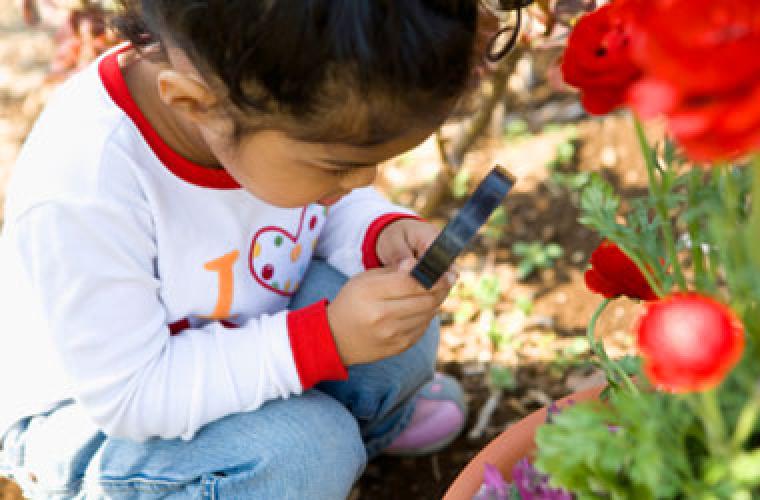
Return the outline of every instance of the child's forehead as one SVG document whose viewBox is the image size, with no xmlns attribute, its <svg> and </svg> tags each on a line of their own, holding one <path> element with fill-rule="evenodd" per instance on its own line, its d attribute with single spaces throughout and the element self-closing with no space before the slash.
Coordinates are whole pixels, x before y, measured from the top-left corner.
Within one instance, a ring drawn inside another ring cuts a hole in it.
<svg viewBox="0 0 760 500">
<path fill-rule="evenodd" d="M 383 142 L 369 145 L 357 145 L 346 142 L 310 141 L 293 137 L 282 131 L 272 130 L 261 131 L 252 133 L 251 137 L 257 137 L 256 144 L 277 142 L 277 149 L 300 159 L 327 164 L 336 168 L 358 168 L 375 165 L 385 161 L 415 147 L 426 140 L 436 128 L 430 127 L 419 127 L 406 130 L 400 134 Z"/>
</svg>

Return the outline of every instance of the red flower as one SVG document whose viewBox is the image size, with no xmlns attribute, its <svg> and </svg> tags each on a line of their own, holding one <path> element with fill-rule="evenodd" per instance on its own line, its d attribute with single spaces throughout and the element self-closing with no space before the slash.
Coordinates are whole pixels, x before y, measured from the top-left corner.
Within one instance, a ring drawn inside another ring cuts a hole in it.
<svg viewBox="0 0 760 500">
<path fill-rule="evenodd" d="M 623 104 L 630 85 L 640 77 L 640 70 L 632 61 L 629 48 L 630 44 L 630 34 L 619 13 L 625 11 L 617 4 L 608 4 L 593 12 L 582 17 L 571 32 L 563 58 L 561 68 L 565 82 L 580 89 L 582 93 L 581 100 L 587 111 L 594 114 L 604 114 Z"/>
<path fill-rule="evenodd" d="M 631 56 L 646 75 L 633 86 L 629 95 L 629 103 L 643 118 L 663 113 L 668 121 L 668 128 L 692 159 L 702 161 L 731 159 L 760 148 L 760 24 L 760 13 L 756 0 L 650 0 L 645 8 L 625 13 L 626 21 L 635 35 L 631 37 Z"/>
<path fill-rule="evenodd" d="M 740 359 L 744 346 L 744 335 L 743 326 L 728 307 L 710 298 L 694 293 L 672 295 L 660 301 L 649 303 L 639 321 L 637 332 L 638 346 L 644 360 L 644 370 L 650 380 L 660 389 L 678 393 L 707 390 L 717 386 Z"/>
<path fill-rule="evenodd" d="M 658 297 L 649 285 L 645 277 L 634 262 L 616 245 L 610 241 L 604 240 L 590 257 L 591 268 L 587 270 L 584 276 L 587 287 L 592 291 L 608 298 L 613 298 L 624 295 L 634 299 L 649 300 L 656 300 Z"/>
</svg>

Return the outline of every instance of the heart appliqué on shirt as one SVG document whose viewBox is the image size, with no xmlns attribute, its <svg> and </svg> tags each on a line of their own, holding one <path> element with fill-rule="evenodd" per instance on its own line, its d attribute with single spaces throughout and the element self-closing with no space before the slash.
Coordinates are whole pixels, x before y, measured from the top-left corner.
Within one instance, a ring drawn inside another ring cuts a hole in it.
<svg viewBox="0 0 760 500">
<path fill-rule="evenodd" d="M 327 208 L 313 203 L 302 210 L 297 230 L 294 234 L 280 227 L 268 226 L 260 229 L 253 237 L 249 256 L 249 265 L 252 276 L 263 287 L 277 294 L 290 297 L 295 293 L 309 265 L 319 235 L 324 224 Z"/>
</svg>

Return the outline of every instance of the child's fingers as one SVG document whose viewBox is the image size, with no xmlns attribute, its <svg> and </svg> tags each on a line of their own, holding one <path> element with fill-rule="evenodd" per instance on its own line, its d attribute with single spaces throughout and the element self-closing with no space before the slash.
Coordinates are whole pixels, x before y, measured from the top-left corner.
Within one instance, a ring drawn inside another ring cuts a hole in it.
<svg viewBox="0 0 760 500">
<path fill-rule="evenodd" d="M 435 314 L 441 304 L 436 296 L 431 294 L 417 296 L 391 300 L 386 302 L 386 305 L 388 314 L 395 318 L 409 318 L 424 315 Z"/>
<path fill-rule="evenodd" d="M 455 272 L 449 271 L 442 276 L 430 290 L 425 289 L 415 278 L 411 276 L 410 272 L 416 263 L 413 259 L 405 259 L 400 265 L 398 270 L 384 269 L 375 271 L 373 287 L 378 297 L 389 299 L 399 299 L 408 297 L 432 294 L 436 297 L 440 304 L 446 297 L 457 276 Z"/>
<path fill-rule="evenodd" d="M 458 275 L 453 271 L 448 271 L 437 281 L 430 291 L 437 299 L 440 305 L 447 297 L 452 287 L 456 282 Z"/>
<path fill-rule="evenodd" d="M 410 345 L 418 340 L 418 339 L 427 329 L 433 320 L 434 315 L 421 315 L 407 318 L 397 321 L 396 328 L 400 335 L 408 340 Z"/>
</svg>

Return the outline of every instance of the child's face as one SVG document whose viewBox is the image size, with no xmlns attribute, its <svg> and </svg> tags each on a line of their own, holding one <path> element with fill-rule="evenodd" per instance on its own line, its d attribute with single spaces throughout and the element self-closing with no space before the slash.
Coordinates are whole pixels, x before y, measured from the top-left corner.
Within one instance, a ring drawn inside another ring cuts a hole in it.
<svg viewBox="0 0 760 500">
<path fill-rule="evenodd" d="M 175 47 L 168 47 L 170 67 L 161 69 L 158 75 L 158 87 L 161 100 L 187 123 L 193 123 L 201 137 L 190 138 L 191 142 L 200 140 L 204 156 L 207 161 L 222 165 L 239 184 L 258 198 L 273 205 L 288 208 L 300 207 L 315 202 L 330 205 L 352 190 L 372 183 L 376 175 L 377 165 L 418 145 L 434 132 L 440 123 L 431 123 L 408 128 L 406 132 L 387 142 L 372 146 L 360 147 L 342 144 L 310 142 L 295 139 L 278 130 L 265 130 L 249 133 L 232 145 L 228 136 L 234 128 L 230 117 L 212 111 L 215 96 L 183 51 Z M 445 114 L 443 109 L 439 121 L 443 121 Z"/>
<path fill-rule="evenodd" d="M 375 178 L 378 164 L 396 156 L 418 145 L 433 133 L 435 127 L 416 129 L 388 142 L 373 146 L 363 147 L 335 144 L 306 142 L 289 137 L 280 131 L 268 130 L 255 132 L 243 137 L 238 144 L 231 146 L 217 136 L 204 133 L 207 144 L 219 162 L 241 186 L 260 199 L 276 206 L 288 208 L 302 206 L 316 202 L 325 205 L 332 205 L 351 190 L 371 184 Z"/>
</svg>

